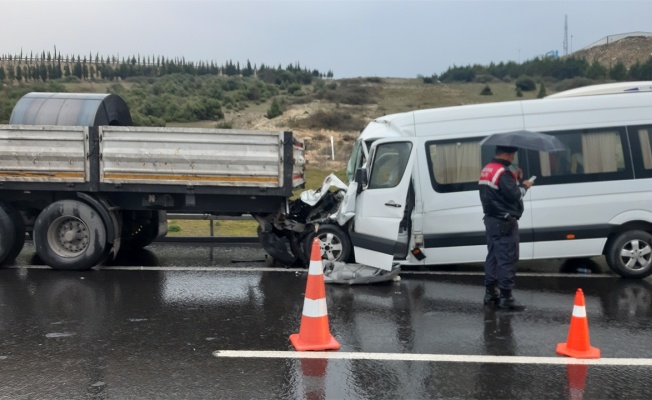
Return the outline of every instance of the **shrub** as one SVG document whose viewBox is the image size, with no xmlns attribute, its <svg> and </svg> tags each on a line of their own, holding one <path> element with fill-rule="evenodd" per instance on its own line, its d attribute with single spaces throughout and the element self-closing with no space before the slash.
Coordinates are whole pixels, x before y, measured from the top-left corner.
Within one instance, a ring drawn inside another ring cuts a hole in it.
<svg viewBox="0 0 652 400">
<path fill-rule="evenodd" d="M 306 118 L 295 122 L 298 127 L 316 129 L 326 129 L 344 131 L 349 130 L 360 130 L 364 125 L 364 121 L 361 119 L 353 116 L 345 111 L 339 110 L 327 111 L 319 110 Z"/>
<path fill-rule="evenodd" d="M 482 90 L 480 93 L 480 95 L 493 95 L 493 94 L 489 85 L 486 85 Z"/>
<path fill-rule="evenodd" d="M 532 91 L 536 90 L 536 85 L 533 79 L 525 77 L 526 78 L 520 78 L 515 82 L 516 87 L 520 89 L 525 92 L 526 91 Z"/>
<path fill-rule="evenodd" d="M 547 94 L 545 86 L 546 85 L 542 82 L 541 81 L 539 91 L 537 95 L 537 98 L 544 98 Z"/>
<path fill-rule="evenodd" d="M 181 227 L 175 224 L 172 223 L 168 225 L 168 232 L 179 232 L 181 231 Z"/>
<path fill-rule="evenodd" d="M 283 114 L 283 111 L 281 103 L 275 98 L 274 98 L 267 112 L 266 117 L 270 119 L 272 119 Z"/>
<path fill-rule="evenodd" d="M 516 90 L 516 96 L 519 97 L 523 97 L 523 94 L 521 89 L 517 87 Z"/>
<path fill-rule="evenodd" d="M 224 120 L 217 123 L 216 126 L 217 129 L 232 129 L 233 127 L 233 122 Z"/>
</svg>

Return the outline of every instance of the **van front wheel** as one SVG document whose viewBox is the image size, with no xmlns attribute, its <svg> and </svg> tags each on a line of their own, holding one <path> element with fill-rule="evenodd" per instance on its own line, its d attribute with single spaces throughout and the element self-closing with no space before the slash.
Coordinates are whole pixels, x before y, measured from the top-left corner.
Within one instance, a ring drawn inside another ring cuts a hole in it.
<svg viewBox="0 0 652 400">
<path fill-rule="evenodd" d="M 331 224 L 320 224 L 317 232 L 311 232 L 304 240 L 304 247 L 305 256 L 307 260 L 311 259 L 312 244 L 314 239 L 317 238 L 319 242 L 322 259 L 333 261 L 346 262 L 350 261 L 353 250 L 350 238 L 344 230 L 338 226 Z"/>
<path fill-rule="evenodd" d="M 627 231 L 619 234 L 610 240 L 605 251 L 606 259 L 609 266 L 614 272 L 625 278 L 644 278 L 652 274 L 652 235 L 644 231 Z"/>
</svg>

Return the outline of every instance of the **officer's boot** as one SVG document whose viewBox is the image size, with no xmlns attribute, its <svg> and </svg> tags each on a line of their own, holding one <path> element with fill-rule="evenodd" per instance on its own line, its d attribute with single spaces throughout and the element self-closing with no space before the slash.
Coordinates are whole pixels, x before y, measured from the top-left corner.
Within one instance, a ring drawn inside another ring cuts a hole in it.
<svg viewBox="0 0 652 400">
<path fill-rule="evenodd" d="M 484 305 L 487 306 L 497 306 L 499 302 L 500 294 L 500 292 L 496 286 L 497 285 L 487 285 L 485 294 L 484 299 Z"/>
<path fill-rule="evenodd" d="M 526 309 L 525 305 L 518 302 L 512 295 L 511 290 L 500 289 L 500 298 L 497 306 L 501 309 L 513 311 L 522 311 Z"/>
</svg>

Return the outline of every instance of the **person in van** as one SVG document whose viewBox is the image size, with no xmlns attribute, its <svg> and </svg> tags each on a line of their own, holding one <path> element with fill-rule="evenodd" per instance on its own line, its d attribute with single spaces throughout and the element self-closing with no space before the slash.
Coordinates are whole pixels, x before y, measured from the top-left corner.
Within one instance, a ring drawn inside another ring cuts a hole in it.
<svg viewBox="0 0 652 400">
<path fill-rule="evenodd" d="M 526 308 L 512 296 L 517 263 L 519 258 L 519 241 L 518 220 L 521 216 L 524 208 L 522 199 L 528 189 L 532 186 L 533 182 L 528 180 L 518 183 L 522 178 L 522 170 L 518 169 L 514 170 L 512 166 L 517 148 L 513 147 L 497 146 L 495 152 L 495 158 L 482 169 L 479 182 L 479 190 L 484 216 L 483 220 L 485 225 L 488 251 L 484 267 L 485 275 L 484 282 L 486 289 L 484 300 L 484 304 L 490 306 L 497 306 L 502 309 L 520 311 Z"/>
</svg>

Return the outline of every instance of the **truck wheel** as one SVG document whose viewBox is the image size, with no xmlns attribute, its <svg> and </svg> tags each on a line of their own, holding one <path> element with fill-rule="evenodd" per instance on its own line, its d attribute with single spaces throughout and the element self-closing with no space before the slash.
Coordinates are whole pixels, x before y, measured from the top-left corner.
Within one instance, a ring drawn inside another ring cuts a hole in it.
<svg viewBox="0 0 652 400">
<path fill-rule="evenodd" d="M 606 259 L 609 266 L 614 272 L 625 278 L 644 278 L 648 276 L 652 273 L 652 235 L 644 231 L 629 231 L 621 233 L 609 240 L 605 252 Z"/>
<path fill-rule="evenodd" d="M 0 206 L 8 215 L 13 223 L 14 229 L 14 240 L 8 255 L 5 260 L 5 262 L 9 262 L 14 261 L 23 248 L 24 247 L 26 230 L 22 215 L 11 205 L 0 201 Z"/>
<path fill-rule="evenodd" d="M 350 261 L 352 250 L 352 246 L 351 241 L 347 233 L 341 227 L 331 224 L 320 224 L 317 232 L 314 231 L 307 235 L 303 245 L 306 259 L 310 261 L 313 239 L 316 237 L 319 241 L 322 258 L 327 260 L 334 261 L 346 262 Z"/>
<path fill-rule="evenodd" d="M 108 245 L 106 227 L 99 213 L 87 204 L 76 200 L 61 200 L 53 203 L 43 209 L 37 218 L 34 227 L 34 243 L 37 255 L 48 265 L 57 270 L 87 270 L 97 264 L 104 255 Z"/>
<path fill-rule="evenodd" d="M 15 229 L 14 224 L 12 219 L 9 215 L 4 209 L 5 208 L 0 207 L 0 265 L 3 265 L 8 259 L 13 247 L 16 240 L 15 235 Z"/>
<path fill-rule="evenodd" d="M 158 212 L 143 212 L 141 213 L 136 213 L 132 219 L 123 218 L 123 225 L 121 239 L 122 241 L 121 246 L 126 249 L 141 249 L 152 243 L 158 236 L 159 232 L 159 223 Z"/>
</svg>

